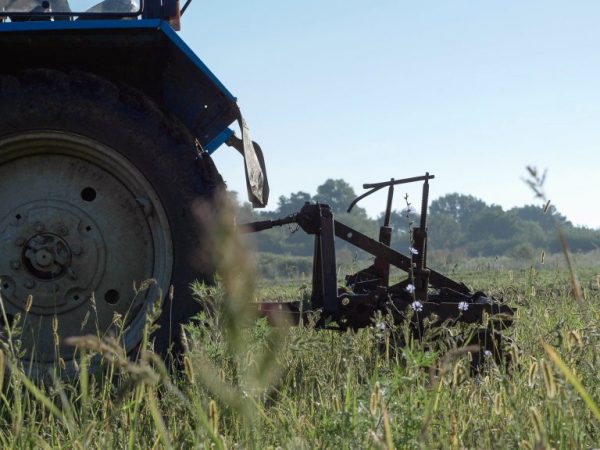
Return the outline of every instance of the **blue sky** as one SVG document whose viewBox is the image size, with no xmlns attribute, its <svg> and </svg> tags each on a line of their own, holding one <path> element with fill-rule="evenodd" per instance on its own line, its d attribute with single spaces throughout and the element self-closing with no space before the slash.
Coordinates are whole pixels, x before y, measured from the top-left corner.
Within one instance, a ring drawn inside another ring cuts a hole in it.
<svg viewBox="0 0 600 450">
<path fill-rule="evenodd" d="M 271 187 L 270 209 L 275 207 L 279 196 L 302 190 L 312 193 L 328 178 L 345 178 L 360 194 L 362 183 L 420 175 L 427 171 L 436 175 L 431 187 L 432 199 L 450 192 L 466 193 L 507 208 L 534 203 L 533 194 L 522 181 L 528 164 L 548 171 L 546 193 L 560 211 L 577 224 L 600 229 L 600 151 L 600 1 L 527 1 L 362 1 L 354 0 L 254 1 L 194 0 L 182 20 L 182 37 L 238 98 L 253 137 L 265 151 Z M 215 161 L 232 190 L 245 192 L 241 160 L 234 150 L 224 147 L 215 152 Z M 385 193 L 362 204 L 373 215 L 384 209 Z M 418 202 L 417 187 L 408 190 L 411 200 Z"/>
</svg>

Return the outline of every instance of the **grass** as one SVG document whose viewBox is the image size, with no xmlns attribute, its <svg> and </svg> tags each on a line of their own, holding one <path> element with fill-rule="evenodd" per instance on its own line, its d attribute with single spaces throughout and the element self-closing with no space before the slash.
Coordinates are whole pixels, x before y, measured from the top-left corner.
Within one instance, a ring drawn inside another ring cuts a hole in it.
<svg viewBox="0 0 600 450">
<path fill-rule="evenodd" d="M 386 323 L 386 317 L 376 318 L 380 325 L 349 333 L 315 330 L 310 327 L 274 328 L 253 317 L 247 304 L 257 299 L 294 299 L 307 297 L 306 278 L 299 283 L 256 283 L 248 255 L 244 255 L 229 228 L 217 227 L 220 285 L 210 287 L 195 285 L 198 300 L 213 305 L 199 319 L 199 324 L 186 326 L 182 371 L 169 373 L 145 339 L 137 361 L 130 361 L 114 340 L 89 336 L 72 340 L 79 348 L 77 380 L 69 384 L 54 376 L 42 384 L 29 379 L 18 358 L 19 346 L 8 333 L 0 355 L 0 448 L 74 448 L 78 449 L 215 448 L 299 449 L 328 448 L 452 448 L 499 448 L 553 449 L 595 448 L 600 446 L 600 360 L 600 268 L 591 264 L 576 273 L 581 290 L 579 301 L 573 297 L 573 273 L 558 264 L 517 267 L 491 262 L 455 269 L 451 276 L 518 306 L 514 327 L 507 331 L 507 351 L 514 364 L 507 366 L 488 361 L 483 372 L 475 377 L 469 375 L 469 353 L 452 345 L 459 328 L 428 330 L 422 341 L 411 340 L 406 325 Z M 99 368 L 93 372 L 88 368 L 92 362 Z"/>
<path fill-rule="evenodd" d="M 198 287 L 198 296 L 217 305 L 214 313 L 203 317 L 204 326 L 187 327 L 188 349 L 182 373 L 170 376 L 149 351 L 136 363 L 125 360 L 116 348 L 105 342 L 102 370 L 92 375 L 85 368 L 100 342 L 87 342 L 79 364 L 82 376 L 72 385 L 56 380 L 44 388 L 26 378 L 9 348 L 3 349 L 0 366 L 5 374 L 0 401 L 0 445 L 4 448 L 439 448 L 592 448 L 600 443 L 600 421 L 596 411 L 600 396 L 600 289 L 597 270 L 592 268 L 580 271 L 584 300 L 576 304 L 570 293 L 568 272 L 558 269 L 487 270 L 462 274 L 468 283 L 503 296 L 519 307 L 516 323 L 508 333 L 514 344 L 508 349 L 516 363 L 510 368 L 490 364 L 479 378 L 468 375 L 468 355 L 410 341 L 406 347 L 394 348 L 394 333 L 404 333 L 403 327 L 371 328 L 355 333 L 339 333 L 302 328 L 283 330 L 269 328 L 264 321 L 252 321 L 243 315 L 231 316 L 237 306 L 222 306 L 236 293 L 223 286 L 215 288 Z M 268 296 L 277 291 L 282 299 L 303 295 L 300 287 L 264 285 L 257 291 Z"/>
</svg>

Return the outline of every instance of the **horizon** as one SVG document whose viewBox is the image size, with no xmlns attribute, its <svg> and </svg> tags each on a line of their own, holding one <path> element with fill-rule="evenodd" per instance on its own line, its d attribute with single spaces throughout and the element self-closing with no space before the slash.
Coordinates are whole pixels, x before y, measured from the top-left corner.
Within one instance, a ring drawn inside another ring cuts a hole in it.
<svg viewBox="0 0 600 450">
<path fill-rule="evenodd" d="M 498 4 L 475 4 L 465 1 L 429 5 L 385 0 L 373 4 L 354 0 L 308 0 L 300 4 L 259 0 L 251 3 L 205 1 L 192 4 L 182 19 L 182 37 L 238 99 L 254 140 L 260 143 L 265 155 L 272 196 L 267 210 L 275 209 L 278 196 L 313 189 L 326 178 L 343 178 L 360 194 L 361 184 L 431 173 L 436 176 L 431 185 L 431 199 L 455 191 L 507 208 L 536 203 L 534 195 L 522 180 L 529 165 L 548 170 L 546 194 L 558 210 L 576 225 L 600 229 L 600 213 L 588 203 L 594 192 L 600 192 L 600 126 L 600 55 L 597 50 L 600 40 L 600 3 L 585 0 L 574 5 L 556 1 Z M 214 152 L 215 163 L 233 191 L 246 192 L 241 159 L 235 150 L 224 147 Z M 360 204 L 373 216 L 384 207 L 384 199 L 370 198 Z"/>
<path fill-rule="evenodd" d="M 514 208 L 521 208 L 529 206 L 538 207 L 541 211 L 545 205 L 539 200 L 536 202 L 535 198 L 532 202 L 519 205 L 515 205 L 508 207 L 491 202 L 472 194 L 456 192 L 449 192 L 436 196 L 431 197 L 431 191 L 430 189 L 429 204 L 447 195 L 455 194 L 474 197 L 475 199 L 483 201 L 488 207 L 500 206 L 505 213 Z M 365 209 L 369 218 L 375 221 L 385 210 L 385 204 L 378 211 L 375 206 L 370 210 L 366 209 L 363 204 L 367 201 L 361 201 L 356 206 Z M 557 213 L 565 217 L 574 227 L 590 229 L 600 231 L 600 227 L 594 228 L 576 223 L 562 211 L 554 205 L 550 198 L 550 207 L 554 206 Z M 394 196 L 394 203 L 398 207 L 392 207 L 393 211 L 400 212 L 406 209 L 406 206 L 399 205 L 399 201 L 403 197 L 404 193 L 396 188 Z M 272 212 L 276 210 L 279 197 L 278 195 L 277 199 L 273 198 L 270 199 L 268 208 L 253 210 L 260 213 L 261 211 Z M 248 203 L 245 197 L 245 191 L 241 192 L 234 190 L 228 188 L 228 192 L 232 192 L 236 194 L 236 198 L 239 204 Z M 312 190 L 305 191 L 303 190 L 292 191 L 282 195 L 289 199 L 290 195 L 301 191 L 307 193 L 312 197 L 316 196 L 316 188 L 328 180 L 322 180 L 324 181 Z M 418 212 L 420 208 L 420 196 L 412 204 Z M 382 202 L 386 202 L 387 190 L 383 188 L 380 193 L 382 198 Z M 353 188 L 357 197 L 362 193 Z"/>
</svg>

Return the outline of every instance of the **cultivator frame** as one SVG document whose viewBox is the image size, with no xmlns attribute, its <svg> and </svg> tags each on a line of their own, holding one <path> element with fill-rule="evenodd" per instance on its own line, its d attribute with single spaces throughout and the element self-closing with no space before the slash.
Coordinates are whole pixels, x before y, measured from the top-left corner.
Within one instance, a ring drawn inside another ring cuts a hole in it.
<svg viewBox="0 0 600 450">
<path fill-rule="evenodd" d="M 361 200 L 379 190 L 387 187 L 388 193 L 384 222 L 380 228 L 378 240 L 373 239 L 335 219 L 330 206 L 320 203 L 306 203 L 300 211 L 282 219 L 252 222 L 239 226 L 243 232 L 256 232 L 288 224 L 297 224 L 306 234 L 315 235 L 311 298 L 309 311 L 303 311 L 301 301 L 284 303 L 266 302 L 259 303 L 259 315 L 268 318 L 273 324 L 306 322 L 314 310 L 319 312 L 315 327 L 340 330 L 364 328 L 371 325 L 375 313 L 391 314 L 396 323 L 408 317 L 421 329 L 425 319 L 434 326 L 449 322 L 484 323 L 496 330 L 511 326 L 515 310 L 503 303 L 488 297 L 482 291 L 473 292 L 464 284 L 451 279 L 427 266 L 427 215 L 429 191 L 429 181 L 435 177 L 427 173 L 423 176 L 363 185 L 368 191 L 354 200 L 348 209 L 348 213 Z M 390 222 L 395 185 L 423 181 L 420 222 L 418 226 L 412 229 L 412 246 L 408 257 L 390 247 L 392 232 Z M 338 288 L 335 242 L 335 236 L 375 257 L 373 265 L 346 277 L 346 286 Z M 408 278 L 391 286 L 389 278 L 391 265 L 407 273 Z"/>
</svg>

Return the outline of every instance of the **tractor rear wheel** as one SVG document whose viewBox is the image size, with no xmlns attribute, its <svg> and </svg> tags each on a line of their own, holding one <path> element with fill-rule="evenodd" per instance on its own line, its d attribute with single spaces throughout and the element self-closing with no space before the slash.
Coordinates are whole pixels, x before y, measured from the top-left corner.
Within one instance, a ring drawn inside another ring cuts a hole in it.
<svg viewBox="0 0 600 450">
<path fill-rule="evenodd" d="M 164 305 L 156 338 L 156 349 L 164 352 L 180 324 L 196 312 L 199 308 L 192 298 L 189 285 L 196 278 L 210 278 L 212 270 L 199 262 L 204 231 L 193 219 L 193 206 L 200 199 L 209 202 L 223 183 L 208 155 L 197 154 L 192 137 L 185 127 L 165 117 L 153 102 L 131 87 L 115 85 L 100 77 L 83 73 L 68 74 L 39 68 L 16 75 L 0 75 L 0 293 L 8 325 L 18 316 L 24 364 L 40 375 L 61 358 L 69 365 L 74 349 L 64 344 L 64 338 L 76 335 L 118 333 L 125 348 L 131 350 L 140 344 L 148 310 L 174 287 L 176 305 Z M 151 279 L 156 281 L 148 288 L 135 294 L 133 287 Z"/>
</svg>

